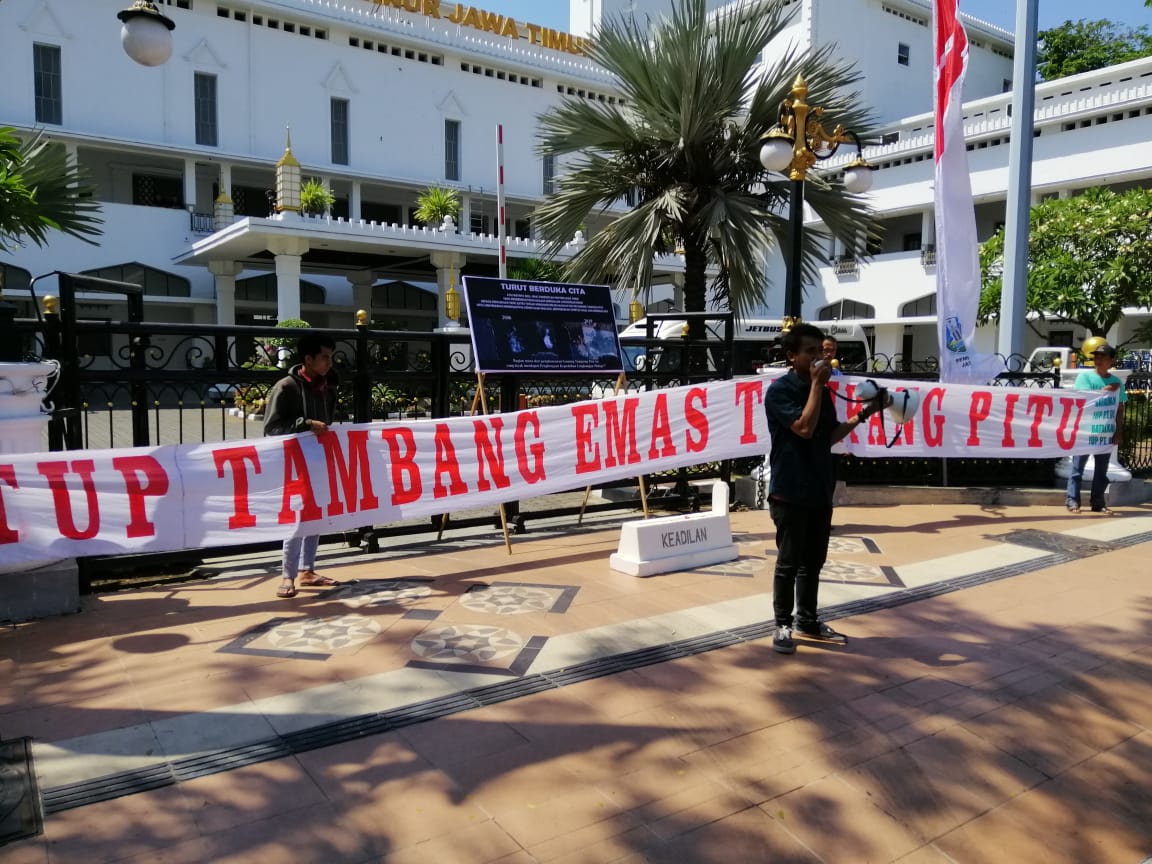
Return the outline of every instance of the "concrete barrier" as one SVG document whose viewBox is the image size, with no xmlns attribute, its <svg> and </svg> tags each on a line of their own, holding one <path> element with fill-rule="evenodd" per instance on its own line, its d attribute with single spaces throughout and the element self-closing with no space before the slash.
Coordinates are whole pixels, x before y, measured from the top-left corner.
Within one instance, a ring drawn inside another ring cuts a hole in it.
<svg viewBox="0 0 1152 864">
<path fill-rule="evenodd" d="M 738 547 L 732 543 L 727 485 L 717 480 L 712 486 L 712 508 L 710 512 L 674 516 L 628 522 L 622 526 L 618 551 L 610 557 L 610 567 L 614 570 L 638 577 L 644 577 L 731 561 L 739 557 Z"/>
</svg>

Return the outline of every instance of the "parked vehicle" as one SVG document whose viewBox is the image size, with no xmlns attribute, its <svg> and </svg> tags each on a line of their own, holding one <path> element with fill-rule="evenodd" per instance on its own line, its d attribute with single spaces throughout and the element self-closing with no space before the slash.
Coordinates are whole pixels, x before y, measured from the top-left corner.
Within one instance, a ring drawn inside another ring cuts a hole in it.
<svg viewBox="0 0 1152 864">
<path fill-rule="evenodd" d="M 652 346 L 644 318 L 621 331 L 620 340 L 626 369 L 640 371 L 669 371 L 678 368 L 680 361 L 680 343 L 686 323 L 682 320 L 655 321 L 651 338 L 661 340 L 662 345 Z M 732 368 L 735 375 L 755 374 L 760 367 L 768 365 L 783 365 L 785 361 L 779 342 L 783 332 L 783 322 L 777 319 L 748 319 L 737 324 L 735 329 Z M 872 354 L 864 327 L 847 322 L 831 322 L 812 322 L 838 342 L 838 358 L 841 368 L 848 372 L 866 371 Z M 710 322 L 707 326 L 709 339 L 714 339 L 718 346 L 710 348 L 709 367 L 712 372 L 722 367 L 717 354 L 723 341 L 723 324 Z"/>
</svg>

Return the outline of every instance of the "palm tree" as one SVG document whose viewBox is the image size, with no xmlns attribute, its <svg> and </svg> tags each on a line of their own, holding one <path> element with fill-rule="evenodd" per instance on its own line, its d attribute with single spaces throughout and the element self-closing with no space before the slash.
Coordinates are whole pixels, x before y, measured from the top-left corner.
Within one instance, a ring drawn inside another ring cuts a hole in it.
<svg viewBox="0 0 1152 864">
<path fill-rule="evenodd" d="M 647 297 L 655 254 L 682 248 L 685 260 L 684 310 L 705 311 L 708 299 L 707 268 L 717 267 L 714 297 L 742 318 L 767 300 L 762 264 L 771 245 L 787 243 L 789 181 L 783 175 L 768 175 L 759 164 L 760 138 L 778 122 L 780 106 L 798 74 L 807 78 L 810 103 L 824 106 L 831 121 L 863 133 L 870 121 L 851 86 L 860 78 L 849 63 L 833 60 L 834 45 L 804 52 L 788 50 L 760 76 L 757 71 L 761 51 L 785 30 L 792 11 L 779 0 L 749 0 L 709 16 L 704 0 L 672 0 L 671 16 L 646 29 L 631 19 L 617 18 L 600 29 L 588 49 L 590 58 L 616 76 L 624 105 L 572 98 L 541 115 L 540 153 L 569 156 L 569 171 L 558 179 L 556 194 L 537 209 L 535 217 L 551 252 L 557 250 L 595 210 L 613 217 L 608 225 L 591 238 L 568 267 L 573 281 L 599 281 L 614 277 L 620 286 Z M 863 252 L 873 224 L 862 199 L 809 173 L 805 199 L 848 250 Z M 818 263 L 827 259 L 828 235 L 823 231 L 805 231 L 803 265 L 810 281 Z M 624 199 L 637 202 L 628 212 L 614 216 L 607 208 Z"/>
<path fill-rule="evenodd" d="M 91 243 L 91 237 L 100 235 L 100 205 L 90 199 L 91 190 L 82 171 L 61 145 L 53 144 L 39 134 L 22 143 L 11 128 L 0 128 L 0 251 L 10 251 L 26 239 L 41 247 L 47 244 L 49 232 L 54 229 Z"/>
</svg>

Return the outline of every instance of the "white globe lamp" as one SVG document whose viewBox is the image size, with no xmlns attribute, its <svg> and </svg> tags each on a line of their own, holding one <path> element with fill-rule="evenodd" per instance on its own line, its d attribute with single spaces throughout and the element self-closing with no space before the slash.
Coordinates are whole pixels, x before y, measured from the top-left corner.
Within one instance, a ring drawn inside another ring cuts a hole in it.
<svg viewBox="0 0 1152 864">
<path fill-rule="evenodd" d="M 130 58 L 141 65 L 152 67 L 162 65 L 170 58 L 172 51 L 172 31 L 175 26 L 174 22 L 159 11 L 151 0 L 135 0 L 132 6 L 118 13 L 117 18 L 122 22 L 121 39 L 123 48 Z"/>
<path fill-rule="evenodd" d="M 777 172 L 783 172 L 789 168 L 793 159 L 794 140 L 788 136 L 783 130 L 776 128 L 762 137 L 763 142 L 760 153 L 760 162 L 766 170 Z"/>
<path fill-rule="evenodd" d="M 855 194 L 861 194 L 867 192 L 872 187 L 874 170 L 861 156 L 856 159 L 845 167 L 843 178 L 843 184 L 846 191 Z"/>
</svg>

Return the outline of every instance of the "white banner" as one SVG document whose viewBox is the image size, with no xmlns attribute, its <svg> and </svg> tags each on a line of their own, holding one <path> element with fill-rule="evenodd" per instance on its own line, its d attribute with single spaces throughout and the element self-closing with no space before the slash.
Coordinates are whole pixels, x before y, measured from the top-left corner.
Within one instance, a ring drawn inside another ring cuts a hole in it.
<svg viewBox="0 0 1152 864">
<path fill-rule="evenodd" d="M 959 17 L 958 0 L 935 0 L 934 14 L 935 54 L 935 204 L 937 270 L 936 280 L 940 381 L 972 383 L 989 380 L 1005 367 L 996 355 L 978 355 L 972 351 L 981 287 L 977 231 L 963 128 L 962 93 L 968 62 L 969 47 L 966 34 Z"/>
<path fill-rule="evenodd" d="M 0 565 L 65 557 L 235 545 L 340 530 L 498 504 L 712 461 L 762 455 L 770 448 L 762 397 L 771 379 L 757 376 L 504 414 L 396 423 L 343 424 L 326 433 L 135 449 L 73 451 L 0 456 Z M 1106 393 L 888 382 L 890 387 L 920 389 L 921 408 L 899 433 L 886 414 L 877 414 L 844 441 L 848 451 L 864 456 L 1044 458 L 1107 450 L 1111 444 L 1080 423 Z M 851 398 L 862 378 L 842 377 L 829 384 L 838 395 Z M 862 406 L 836 399 L 842 420 Z"/>
</svg>

